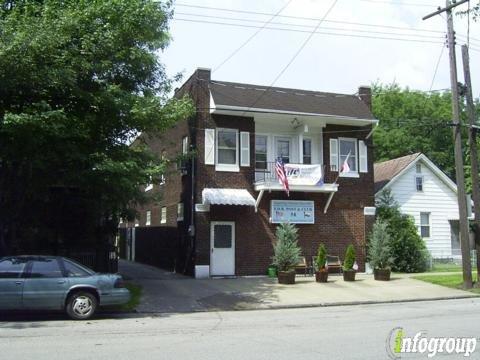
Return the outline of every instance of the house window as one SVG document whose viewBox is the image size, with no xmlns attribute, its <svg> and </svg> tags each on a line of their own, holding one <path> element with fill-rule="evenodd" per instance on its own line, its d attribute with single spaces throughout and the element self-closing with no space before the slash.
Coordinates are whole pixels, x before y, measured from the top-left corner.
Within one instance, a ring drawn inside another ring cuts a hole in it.
<svg viewBox="0 0 480 360">
<path fill-rule="evenodd" d="M 148 226 L 152 225 L 151 224 L 151 211 L 146 211 L 146 221 L 145 225 Z"/>
<path fill-rule="evenodd" d="M 349 173 L 350 172 L 356 173 L 358 171 L 357 166 L 357 139 L 351 138 L 339 138 L 339 167 L 337 168 L 341 169 L 345 161 L 348 157 L 347 163 L 350 169 Z"/>
<path fill-rule="evenodd" d="M 290 163 L 290 139 L 288 138 L 277 138 L 276 141 L 276 159 L 281 158 L 284 163 Z"/>
<path fill-rule="evenodd" d="M 238 130 L 232 129 L 217 129 L 217 165 L 220 165 L 220 170 L 238 171 L 239 168 L 238 163 Z"/>
<path fill-rule="evenodd" d="M 145 192 L 149 191 L 153 189 L 152 177 L 149 178 L 149 182 L 150 183 L 146 184 L 145 188 Z"/>
<path fill-rule="evenodd" d="M 166 207 L 162 207 L 161 210 L 161 224 L 165 224 L 167 220 L 167 209 Z"/>
<path fill-rule="evenodd" d="M 264 136 L 259 135 L 255 136 L 255 168 L 261 170 L 266 170 L 267 168 L 267 136 Z"/>
<path fill-rule="evenodd" d="M 185 155 L 188 153 L 188 136 L 186 136 L 182 138 L 182 154 Z"/>
<path fill-rule="evenodd" d="M 421 174 L 422 172 L 422 168 L 420 163 L 417 163 L 416 166 L 416 172 L 417 174 Z"/>
<path fill-rule="evenodd" d="M 303 139 L 303 164 L 312 164 L 312 144 L 311 139 Z"/>
<path fill-rule="evenodd" d="M 177 206 L 177 221 L 183 221 L 184 219 L 184 204 L 182 203 L 178 203 Z"/>
<path fill-rule="evenodd" d="M 422 192 L 423 190 L 423 176 L 420 176 L 416 175 L 415 177 L 415 181 L 416 191 L 418 192 Z"/>
<path fill-rule="evenodd" d="M 422 238 L 429 238 L 430 236 L 430 213 L 422 212 L 420 214 L 420 233 Z"/>
</svg>

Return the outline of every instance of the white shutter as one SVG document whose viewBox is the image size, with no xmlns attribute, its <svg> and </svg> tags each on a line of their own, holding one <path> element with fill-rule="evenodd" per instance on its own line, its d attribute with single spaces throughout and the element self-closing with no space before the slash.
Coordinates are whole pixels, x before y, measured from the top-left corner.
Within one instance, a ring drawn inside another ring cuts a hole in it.
<svg viewBox="0 0 480 360">
<path fill-rule="evenodd" d="M 249 132 L 240 132 L 240 145 L 241 153 L 240 151 L 241 157 L 241 166 L 250 166 L 250 136 Z"/>
<path fill-rule="evenodd" d="M 338 171 L 338 140 L 336 139 L 330 139 L 330 170 L 333 171 Z"/>
<path fill-rule="evenodd" d="M 215 129 L 205 129 L 205 158 L 204 160 L 206 165 L 214 165 L 215 163 Z"/>
<path fill-rule="evenodd" d="M 364 141 L 360 140 L 359 143 L 359 171 L 362 173 L 367 173 L 368 171 L 368 166 L 367 151 L 367 147 Z"/>
</svg>

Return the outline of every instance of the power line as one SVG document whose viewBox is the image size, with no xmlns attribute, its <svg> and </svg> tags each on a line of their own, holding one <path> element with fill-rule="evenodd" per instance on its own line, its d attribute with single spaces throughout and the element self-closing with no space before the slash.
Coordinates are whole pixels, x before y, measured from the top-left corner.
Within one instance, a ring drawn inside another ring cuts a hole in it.
<svg viewBox="0 0 480 360">
<path fill-rule="evenodd" d="M 438 44 L 443 44 L 439 41 L 424 40 L 411 38 L 401 38 L 381 36 L 355 35 L 357 34 L 346 34 L 331 32 L 316 31 L 312 34 L 316 34 L 347 37 L 364 38 L 382 40 L 387 40 L 402 41 L 423 43 Z M 175 18 L 174 20 L 179 21 L 196 23 L 200 23 L 229 26 L 245 28 L 259 28 L 258 26 L 252 25 L 238 24 L 223 22 L 215 21 L 199 20 L 179 18 Z M 266 27 L 263 29 L 274 30 L 291 32 L 304 33 L 312 33 L 311 31 L 291 29 L 274 27 Z"/>
<path fill-rule="evenodd" d="M 431 8 L 433 6 L 431 4 L 421 3 L 409 3 L 399 2 L 380 0 L 357 0 L 359 1 L 368 2 L 372 3 L 389 5 L 404 6 L 426 7 L 427 7 Z"/>
<path fill-rule="evenodd" d="M 244 42 L 228 56 L 217 66 L 212 70 L 212 73 L 219 70 L 219 69 L 234 56 L 244 47 L 257 35 L 278 15 L 290 4 L 292 0 L 289 0 L 283 7 L 266 22 L 265 22 L 263 26 L 261 27 L 254 33 Z"/>
<path fill-rule="evenodd" d="M 419 34 L 421 35 L 395 32 L 376 31 L 372 30 L 356 29 L 350 29 L 334 27 L 322 27 L 322 29 L 329 30 L 349 32 L 357 32 L 373 34 L 389 35 L 404 36 L 412 36 L 420 38 L 433 39 L 438 39 L 441 37 L 438 35 L 427 35 Z M 263 23 L 263 21 L 250 19 L 229 17 L 209 15 L 191 13 L 177 12 L 176 15 L 191 16 L 205 18 L 226 20 L 239 21 L 250 23 Z M 297 24 L 293 23 L 276 22 L 270 21 L 269 24 L 272 25 L 289 26 L 305 28 L 314 28 L 314 26 L 310 25 Z M 262 26 L 259 31 L 263 30 L 266 26 Z M 271 29 L 276 29 L 274 28 L 268 28 Z"/>
<path fill-rule="evenodd" d="M 275 84 L 300 54 L 305 47 L 317 31 L 323 22 L 337 4 L 338 0 L 334 0 L 333 2 L 315 28 L 305 40 L 297 51 L 290 60 L 279 73 L 272 82 L 269 87 L 270 88 L 274 86 Z M 266 92 L 263 92 L 257 99 L 250 107 L 253 107 L 263 97 Z"/>
<path fill-rule="evenodd" d="M 334 20 L 324 20 L 325 23 L 332 23 L 353 25 L 371 27 L 375 27 L 395 29 L 402 30 L 420 32 L 426 32 L 444 34 L 444 31 L 426 29 L 414 28 L 403 27 L 387 25 L 372 24 L 366 23 L 353 22 Z M 269 13 L 244 10 L 223 8 L 206 6 L 193 5 L 181 3 L 176 3 L 176 7 L 184 7 L 218 11 L 236 13 L 255 15 L 266 16 L 271 16 L 275 14 Z M 305 17 L 286 15 L 277 15 L 278 18 L 286 18 L 302 20 L 313 21 L 318 21 L 321 19 L 310 17 Z"/>
<path fill-rule="evenodd" d="M 445 43 L 442 47 L 439 57 L 437 61 L 433 76 L 429 90 L 430 91 L 432 90 L 434 83 L 439 67 L 443 54 L 445 47 Z"/>
</svg>

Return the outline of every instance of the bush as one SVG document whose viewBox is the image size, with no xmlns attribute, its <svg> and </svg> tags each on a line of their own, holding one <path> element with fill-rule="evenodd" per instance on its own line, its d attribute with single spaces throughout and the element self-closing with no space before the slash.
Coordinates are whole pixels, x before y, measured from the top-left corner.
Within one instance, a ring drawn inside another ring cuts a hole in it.
<svg viewBox="0 0 480 360">
<path fill-rule="evenodd" d="M 386 222 L 378 218 L 373 227 L 373 229 L 369 240 L 368 251 L 368 259 L 371 265 L 375 269 L 388 269 L 392 264 L 394 260 L 392 256 L 392 246 L 391 248 L 392 238 L 388 231 L 388 226 Z"/>
<path fill-rule="evenodd" d="M 346 271 L 352 270 L 355 262 L 356 255 L 355 250 L 352 244 L 351 244 L 347 247 L 346 251 L 345 258 L 343 266 L 343 270 Z"/>
<path fill-rule="evenodd" d="M 413 272 L 422 272 L 427 269 L 429 261 L 429 256 L 425 243 L 418 233 L 413 218 L 407 215 L 401 213 L 398 206 L 387 188 L 382 194 L 377 205 L 378 212 L 377 213 L 379 219 L 387 223 L 387 229 L 391 237 L 391 250 L 394 260 L 392 266 L 393 271 L 412 273 Z"/>
<path fill-rule="evenodd" d="M 293 224 L 283 223 L 277 226 L 276 233 L 277 242 L 274 246 L 273 264 L 277 267 L 278 271 L 289 271 L 299 262 L 301 250 L 297 244 L 298 234 L 297 236 L 298 229 Z"/>
<path fill-rule="evenodd" d="M 318 248 L 318 250 L 315 265 L 317 271 L 324 269 L 326 264 L 326 260 L 327 252 L 326 248 L 324 244 L 320 244 Z"/>
</svg>

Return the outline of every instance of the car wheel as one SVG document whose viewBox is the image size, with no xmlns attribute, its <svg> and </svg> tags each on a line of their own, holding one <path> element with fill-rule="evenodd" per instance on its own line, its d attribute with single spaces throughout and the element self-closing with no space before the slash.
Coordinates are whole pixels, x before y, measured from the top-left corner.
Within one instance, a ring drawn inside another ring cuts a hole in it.
<svg viewBox="0 0 480 360">
<path fill-rule="evenodd" d="M 76 292 L 69 296 L 66 307 L 66 311 L 69 317 L 75 320 L 85 320 L 90 318 L 94 315 L 98 305 L 98 301 L 94 295 L 88 292 Z"/>
</svg>

